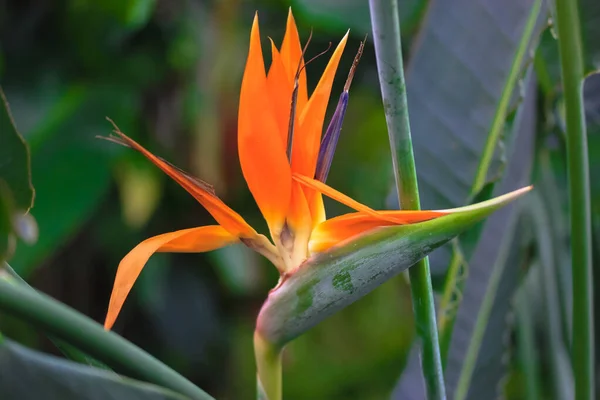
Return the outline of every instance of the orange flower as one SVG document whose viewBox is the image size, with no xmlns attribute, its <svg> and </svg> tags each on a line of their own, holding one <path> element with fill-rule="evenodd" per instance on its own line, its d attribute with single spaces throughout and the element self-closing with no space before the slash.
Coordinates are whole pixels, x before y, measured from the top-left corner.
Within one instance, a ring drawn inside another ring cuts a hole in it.
<svg viewBox="0 0 600 400">
<path fill-rule="evenodd" d="M 149 152 L 117 129 L 111 140 L 137 150 L 189 192 L 214 218 L 218 225 L 205 226 L 167 233 L 147 239 L 138 245 L 125 256 L 118 267 L 104 328 L 111 329 L 131 288 L 149 258 L 156 252 L 203 252 L 240 242 L 268 258 L 278 269 L 283 276 L 292 273 L 313 253 L 325 251 L 356 236 L 380 227 L 420 222 L 448 214 L 452 210 L 436 211 L 375 211 L 322 183 L 328 172 L 329 165 L 316 171 L 324 153 L 330 164 L 332 149 L 328 146 L 330 133 L 334 133 L 334 147 L 340 130 L 346 103 L 350 76 L 332 122 L 325 138 L 321 141 L 324 119 L 336 70 L 346 43 L 348 34 L 337 45 L 313 93 L 308 95 L 302 48 L 294 19 L 290 11 L 287 22 L 286 31 L 280 51 L 271 40 L 272 63 L 267 74 L 264 64 L 259 32 L 258 16 L 255 16 L 250 36 L 250 46 L 241 88 L 238 122 L 238 147 L 242 172 L 252 194 L 268 224 L 272 241 L 257 232 L 238 214 L 219 199 L 210 185 L 191 176 Z M 325 221 L 322 193 L 358 211 Z M 291 114 L 295 121 L 289 121 Z"/>
</svg>

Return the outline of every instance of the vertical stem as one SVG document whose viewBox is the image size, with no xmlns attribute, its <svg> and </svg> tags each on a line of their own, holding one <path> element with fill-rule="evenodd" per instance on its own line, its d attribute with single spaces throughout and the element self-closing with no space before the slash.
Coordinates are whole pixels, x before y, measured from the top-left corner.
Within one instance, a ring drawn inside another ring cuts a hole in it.
<svg viewBox="0 0 600 400">
<path fill-rule="evenodd" d="M 540 398 L 539 389 L 539 363 L 535 341 L 533 321 L 529 303 L 527 298 L 527 294 L 524 289 L 524 284 L 522 290 L 518 293 L 516 302 L 517 306 L 516 315 L 518 324 L 517 326 L 518 354 L 522 372 L 525 379 L 525 396 L 526 400 L 536 400 Z"/>
<path fill-rule="evenodd" d="M 255 357 L 257 366 L 257 396 L 258 400 L 282 400 L 282 369 L 281 348 L 272 344 L 255 331 L 254 336 Z"/>
<path fill-rule="evenodd" d="M 584 75 L 583 59 L 578 11 L 578 2 L 574 0 L 556 0 L 556 15 L 562 79 L 565 99 L 567 140 L 567 151 L 571 229 L 572 272 L 573 280 L 573 314 L 572 358 L 575 380 L 575 400 L 594 400 L 594 364 L 592 298 L 591 228 L 591 222 L 587 141 L 582 91 Z"/>
<path fill-rule="evenodd" d="M 416 210 L 420 209 L 417 180 L 412 145 L 403 67 L 398 4 L 397 0 L 370 0 L 370 10 L 379 77 L 392 153 L 392 160 L 400 205 L 401 209 Z M 446 399 L 438 338 L 435 308 L 428 260 L 426 257 L 409 269 L 417 334 L 422 342 L 421 361 L 429 400 Z"/>
</svg>

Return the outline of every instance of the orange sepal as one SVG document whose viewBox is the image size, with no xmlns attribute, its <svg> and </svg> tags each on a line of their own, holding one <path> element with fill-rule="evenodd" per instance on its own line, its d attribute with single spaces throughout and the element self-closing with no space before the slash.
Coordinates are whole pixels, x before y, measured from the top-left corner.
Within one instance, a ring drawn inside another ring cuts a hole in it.
<svg viewBox="0 0 600 400">
<path fill-rule="evenodd" d="M 139 152 L 179 184 L 200 203 L 201 203 L 220 225 L 224 227 L 231 235 L 243 237 L 254 237 L 256 234 L 255 230 L 238 214 L 230 208 L 212 192 L 212 187 L 208 184 L 190 175 L 161 158 L 154 155 L 128 136 L 121 132 L 115 125 L 115 133 L 119 136 L 106 138 L 107 139 L 129 147 Z"/>
<path fill-rule="evenodd" d="M 297 104 L 297 114 L 301 113 L 308 101 L 306 72 L 304 68 L 304 60 L 300 61 L 302 57 L 302 48 L 296 24 L 290 6 L 286 24 L 286 30 L 281 47 L 281 59 L 286 71 L 288 79 L 293 89 L 294 80 L 299 64 L 302 69 L 299 76 L 299 86 Z M 288 105 L 290 100 L 288 97 L 287 101 Z"/>
<path fill-rule="evenodd" d="M 279 133 L 282 143 L 287 144 L 288 139 L 289 121 L 291 110 L 291 106 L 290 101 L 292 97 L 293 85 L 293 81 L 289 81 L 281 56 L 272 40 L 271 41 L 271 46 L 272 62 L 267 77 L 268 91 L 275 114 Z"/>
<path fill-rule="evenodd" d="M 149 258 L 156 252 L 204 252 L 213 250 L 235 242 L 239 239 L 220 226 L 216 225 L 188 229 L 167 233 L 147 239 L 139 244 L 124 257 L 118 267 L 105 321 L 105 329 L 111 329 L 133 285 Z"/>
<path fill-rule="evenodd" d="M 393 217 L 385 215 L 383 213 L 376 211 L 369 207 L 332 188 L 324 183 L 314 179 L 298 174 L 293 174 L 293 179 L 310 189 L 314 190 L 327 196 L 357 211 L 367 214 L 376 219 L 387 221 L 391 222 L 393 224 L 398 222 Z"/>
<path fill-rule="evenodd" d="M 393 218 L 394 222 L 373 217 L 372 215 L 362 212 L 347 214 L 327 220 L 316 227 L 312 232 L 309 244 L 309 250 L 311 254 L 325 251 L 336 245 L 346 240 L 377 228 L 405 224 L 411 224 L 430 220 L 448 214 L 447 212 L 393 210 L 391 211 L 378 211 L 377 213 L 383 216 Z"/>
<path fill-rule="evenodd" d="M 290 166 L 286 156 L 285 145 L 282 141 L 274 111 L 270 100 L 261 46 L 258 19 L 256 15 L 252 26 L 249 51 L 241 87 L 238 121 L 238 147 L 240 162 L 245 180 L 272 232 L 277 233 L 283 225 L 290 201 L 291 191 L 291 175 Z"/>
<path fill-rule="evenodd" d="M 340 42 L 331 57 L 327 66 L 320 79 L 307 104 L 301 112 L 298 125 L 293 139 L 292 160 L 292 171 L 307 176 L 314 176 L 317 162 L 324 120 L 333 82 L 338 65 L 348 37 L 348 32 Z"/>
</svg>

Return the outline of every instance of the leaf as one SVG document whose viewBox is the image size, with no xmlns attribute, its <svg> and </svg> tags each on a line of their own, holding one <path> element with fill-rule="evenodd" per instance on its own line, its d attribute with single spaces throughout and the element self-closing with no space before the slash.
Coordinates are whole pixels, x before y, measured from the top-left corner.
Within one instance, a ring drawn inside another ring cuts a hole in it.
<svg viewBox="0 0 600 400">
<path fill-rule="evenodd" d="M 526 188 L 474 206 L 466 207 L 461 211 L 432 220 L 415 224 L 383 228 L 334 248 L 330 251 L 318 254 L 309 259 L 275 289 L 271 291 L 267 300 L 261 309 L 257 322 L 257 330 L 266 340 L 275 345 L 283 345 L 334 313 L 362 297 L 392 277 L 403 271 L 449 240 L 503 206 L 528 189 Z"/>
<path fill-rule="evenodd" d="M 12 256 L 15 248 L 16 236 L 20 237 L 29 243 L 33 243 L 37 238 L 37 226 L 34 219 L 27 213 L 33 204 L 34 190 L 31 181 L 29 149 L 25 141 L 17 130 L 11 114 L 9 105 L 0 86 L 0 262 Z"/>
<path fill-rule="evenodd" d="M 1 87 L 0 90 L 0 180 L 5 182 L 12 195 L 14 203 L 14 207 L 22 212 L 26 212 L 33 206 L 34 190 L 31 181 L 29 149 L 23 138 L 17 130 L 11 115 L 10 108 Z"/>
<path fill-rule="evenodd" d="M 0 181 L 0 262 L 10 257 L 14 250 L 15 244 L 15 238 L 12 226 L 12 218 L 14 213 L 12 197 L 4 182 Z"/>
<path fill-rule="evenodd" d="M 110 370 L 110 368 L 104 364 L 67 343 L 56 338 L 48 337 L 54 344 L 68 359 L 84 364 L 101 369 Z M 7 263 L 2 263 L 0 273 L 6 274 L 0 278 L 4 279 L 12 283 L 22 285 L 34 292 L 37 292 L 33 287 L 29 286 L 27 282 L 22 279 Z"/>
<path fill-rule="evenodd" d="M 519 241 L 511 241 L 516 224 L 511 224 L 511 220 L 519 213 L 518 206 L 505 208 L 490 218 L 486 223 L 478 245 L 469 261 L 469 275 L 465 285 L 462 301 L 456 319 L 447 363 L 446 380 L 450 393 L 456 388 L 459 380 L 465 372 L 464 363 L 470 348 L 477 345 L 472 337 L 480 324 L 487 327 L 484 334 L 481 347 L 470 383 L 469 399 L 492 398 L 497 395 L 497 389 L 499 382 L 506 374 L 502 359 L 504 346 L 503 341 L 505 319 L 510 309 L 510 302 L 517 287 L 519 272 Z M 517 131 L 513 152 L 504 177 L 497 188 L 502 192 L 529 183 L 535 138 L 536 120 L 536 87 L 534 79 L 530 79 L 527 85 L 527 94 L 520 108 L 521 117 L 516 117 L 521 121 L 514 126 Z M 501 274 L 496 274 L 495 270 L 504 255 L 499 244 L 507 240 L 515 247 L 510 253 L 509 260 L 504 267 Z M 479 321 L 483 305 L 490 297 L 492 305 L 489 315 Z"/>
<path fill-rule="evenodd" d="M 42 260 L 50 256 L 86 222 L 101 203 L 109 189 L 111 181 L 111 165 L 121 149 L 108 147 L 94 138 L 98 135 L 104 135 L 112 129 L 105 119 L 105 115 L 109 115 L 119 122 L 123 129 L 130 132 L 135 116 L 136 101 L 132 90 L 116 87 L 107 86 L 103 87 L 87 87 L 76 90 L 65 88 L 55 103 L 30 131 L 28 135 L 31 145 L 33 178 L 37 191 L 35 215 L 39 225 L 40 238 L 34 246 L 27 248 L 19 248 L 11 261 L 12 267 L 26 280 Z"/>
<path fill-rule="evenodd" d="M 4 339 L 0 345 L 0 392 L 4 399 L 34 399 L 55 400 L 83 399 L 92 400 L 97 399 L 150 400 L 185 399 L 187 398 L 164 388 L 122 377 L 116 374 L 85 366 L 33 351 L 11 341 Z"/>
<path fill-rule="evenodd" d="M 295 0 L 292 7 L 296 16 L 304 19 L 319 28 L 327 30 L 333 30 L 343 32 L 350 29 L 353 34 L 360 37 L 371 33 L 371 26 L 368 18 L 364 18 L 369 14 L 369 5 L 367 1 L 361 0 L 330 0 L 326 2 L 315 0 Z M 427 5 L 427 0 L 405 0 L 398 3 L 401 21 L 402 32 L 416 28 L 421 19 L 423 12 Z"/>
<path fill-rule="evenodd" d="M 580 19 L 582 34 L 585 66 L 587 74 L 591 74 L 596 72 L 600 72 L 600 42 L 598 38 L 600 38 L 600 3 L 596 0 L 579 0 Z"/>
<path fill-rule="evenodd" d="M 451 208 L 467 203 L 489 130 L 509 72 L 525 21 L 531 8 L 532 1 L 522 1 L 510 0 L 501 4 L 491 0 L 453 2 L 432 2 L 419 34 L 419 44 L 414 47 L 407 74 L 407 90 L 416 166 L 423 209 Z M 448 248 L 432 253 L 430 258 L 433 275 L 444 272 L 450 258 Z M 500 161 L 497 153 L 490 171 L 495 171 Z"/>
<path fill-rule="evenodd" d="M 516 286 L 516 276 L 518 264 L 514 263 L 504 270 L 504 274 L 496 274 L 496 282 L 492 281 L 493 269 L 504 267 L 498 260 L 503 254 L 500 243 L 513 234 L 510 222 L 514 217 L 516 207 L 511 205 L 490 217 L 485 223 L 480 223 L 466 232 L 478 238 L 462 237 L 468 242 L 479 240 L 477 247 L 471 250 L 472 242 L 465 248 L 471 255 L 466 258 L 469 266 L 465 286 L 454 307 L 459 306 L 451 337 L 450 350 L 445 365 L 448 394 L 454 391 L 469 347 L 473 345 L 472 338 L 480 308 L 486 296 L 496 300 L 488 320 L 480 322 L 494 326 L 502 325 L 508 309 L 512 291 Z M 510 148 L 514 150 L 506 156 L 510 161 L 507 166 L 506 174 L 500 182 L 496 184 L 494 192 L 506 191 L 524 184 L 529 180 L 529 173 L 535 135 L 535 81 L 530 80 L 526 96 L 517 113 L 512 128 L 518 131 L 513 134 L 515 142 Z M 490 381 L 496 382 L 504 375 L 501 363 L 503 345 L 502 340 L 503 330 L 486 330 L 485 337 L 479 338 L 491 344 L 481 348 L 490 349 L 484 357 L 485 364 L 479 364 L 475 370 L 477 377 L 472 380 L 474 390 L 491 390 L 482 398 L 493 398 L 495 394 L 495 386 Z M 424 387 L 419 380 L 405 378 L 405 376 L 421 376 L 415 372 L 420 370 L 418 354 L 412 352 L 404 372 L 394 392 L 395 399 L 420 399 L 425 396 Z M 499 286 L 498 295 L 490 288 Z M 482 228 L 481 234 L 474 231 Z M 487 189 L 493 189 L 493 185 L 488 185 Z M 493 267 L 499 262 L 501 267 Z M 500 280 L 508 282 L 500 284 Z M 464 275 L 458 278 L 464 280 Z"/>
<path fill-rule="evenodd" d="M 560 289 L 558 281 L 561 276 L 560 271 L 561 267 L 569 267 L 558 262 L 561 258 L 561 252 L 569 252 L 562 243 L 569 243 L 563 240 L 552 216 L 550 205 L 541 200 L 552 192 L 548 182 L 542 182 L 542 190 L 532 195 L 527 202 L 533 234 L 536 246 L 538 261 L 534 266 L 538 268 L 541 288 L 540 300 L 542 311 L 539 320 L 539 335 L 543 336 L 545 347 L 551 385 L 555 399 L 572 398 L 575 393 L 572 368 L 569 357 L 570 332 L 564 330 L 561 321 L 563 315 L 560 302 Z"/>
</svg>

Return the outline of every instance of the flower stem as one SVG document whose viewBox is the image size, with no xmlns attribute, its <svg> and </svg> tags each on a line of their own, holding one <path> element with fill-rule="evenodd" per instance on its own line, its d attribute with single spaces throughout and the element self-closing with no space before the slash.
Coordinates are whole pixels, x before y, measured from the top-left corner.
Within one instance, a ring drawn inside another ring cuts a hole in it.
<svg viewBox="0 0 600 400">
<path fill-rule="evenodd" d="M 271 343 L 267 340 L 259 333 L 255 332 L 254 337 L 255 357 L 257 365 L 257 398 L 260 400 L 282 400 L 282 371 L 281 348 Z"/>
<path fill-rule="evenodd" d="M 0 310 L 27 321 L 58 338 L 63 340 L 106 364 L 131 376 L 165 387 L 194 399 L 211 399 L 213 398 L 182 376 L 141 349 L 112 332 L 104 330 L 101 325 L 52 298 L 41 293 L 33 291 L 26 287 L 0 279 Z"/>
<path fill-rule="evenodd" d="M 418 187 L 412 145 L 403 67 L 398 4 L 397 0 L 370 0 L 370 10 L 379 77 L 392 153 L 392 159 L 400 206 L 403 210 L 420 210 Z M 421 359 L 429 400 L 446 398 L 438 338 L 435 308 L 428 259 L 425 258 L 409 269 L 411 288 L 417 333 L 422 343 Z"/>
<path fill-rule="evenodd" d="M 580 24 L 578 12 L 578 2 L 574 0 L 556 0 L 556 20 L 562 79 L 565 100 L 569 189 L 571 236 L 573 300 L 573 313 L 572 361 L 575 379 L 575 400 L 594 400 L 594 364 L 592 300 L 591 226 L 591 221 L 587 140 L 582 91 L 584 74 Z"/>
</svg>

